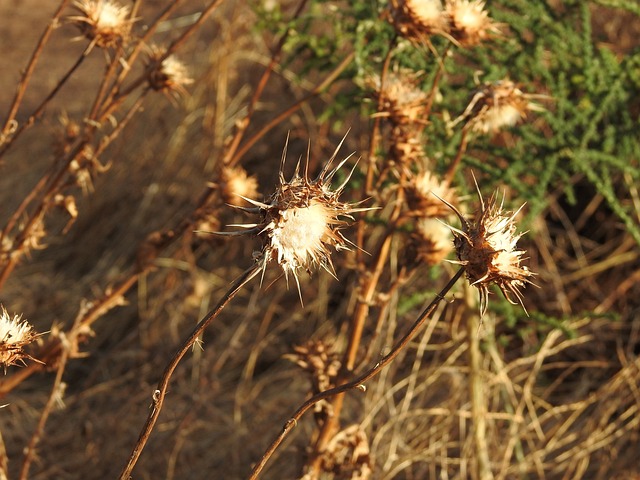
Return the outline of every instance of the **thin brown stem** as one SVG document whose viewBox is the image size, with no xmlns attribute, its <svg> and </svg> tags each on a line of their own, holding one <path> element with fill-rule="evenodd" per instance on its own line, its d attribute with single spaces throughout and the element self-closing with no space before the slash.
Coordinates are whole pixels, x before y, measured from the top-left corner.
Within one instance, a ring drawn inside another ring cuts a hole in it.
<svg viewBox="0 0 640 480">
<path fill-rule="evenodd" d="M 58 192 L 68 170 L 70 164 L 77 156 L 81 154 L 86 143 L 80 141 L 70 154 L 66 156 L 62 166 L 55 175 L 42 178 L 50 181 L 40 203 L 28 220 L 20 233 L 15 239 L 14 252 L 18 252 L 24 249 L 25 244 L 30 237 L 32 228 L 43 218 L 52 204 L 51 199 Z M 135 113 L 139 112 L 146 90 L 136 101 L 109 136 L 104 138 L 94 154 L 97 158 L 106 148 L 118 135 L 128 123 Z M 9 256 L 5 264 L 0 267 L 0 291 L 22 256 L 16 254 Z M 9 227 L 14 225 L 27 206 L 24 201 L 10 219 L 1 236 L 9 235 Z M 25 200 L 35 198 L 33 190 Z M 43 188 L 42 179 L 34 190 Z"/>
<path fill-rule="evenodd" d="M 93 48 L 93 44 L 89 44 L 85 49 L 81 55 L 51 91 L 29 117 L 11 136 L 12 137 L 0 147 L 0 156 L 2 156 L 24 131 L 31 127 L 44 111 L 44 110 L 48 104 L 64 85 L 73 74 L 81 65 Z"/>
<path fill-rule="evenodd" d="M 236 131 L 222 160 L 222 165 L 230 165 L 242 140 L 257 106 L 258 101 L 261 97 L 263 92 L 272 73 L 279 61 L 281 56 L 283 47 L 291 32 L 288 28 L 281 37 L 274 50 L 269 63 L 262 75 L 251 99 L 247 107 L 247 112 L 244 118 L 236 124 Z M 297 18 L 302 12 L 308 0 L 301 0 L 297 8 L 294 13 L 293 18 Z"/>
<path fill-rule="evenodd" d="M 128 480 L 142 452 L 160 414 L 171 377 L 176 368 L 184 356 L 191 348 L 204 331 L 243 287 L 261 271 L 261 265 L 257 263 L 242 274 L 233 284 L 214 309 L 209 312 L 197 325 L 192 332 L 185 340 L 166 367 L 156 389 L 153 394 L 153 404 L 146 422 L 133 449 L 128 462 L 119 478 L 123 480 Z"/>
<path fill-rule="evenodd" d="M 309 93 L 282 112 L 270 121 L 255 134 L 244 143 L 237 151 L 229 161 L 229 166 L 234 166 L 250 148 L 267 134 L 272 129 L 290 116 L 309 100 L 319 95 L 334 82 L 339 75 L 351 64 L 355 54 L 352 52 L 319 84 Z"/>
<path fill-rule="evenodd" d="M 373 257 L 375 261 L 372 271 L 362 278 L 362 283 L 357 305 L 350 326 L 348 344 L 344 354 L 342 366 L 342 378 L 337 382 L 342 383 L 345 375 L 349 375 L 354 370 L 366 320 L 371 306 L 374 302 L 378 284 L 389 256 L 393 235 L 400 217 L 402 206 L 402 197 L 401 192 L 391 217 L 390 222 Z M 321 454 L 324 450 L 327 444 L 339 429 L 340 415 L 343 405 L 344 395 L 338 395 L 333 398 L 331 406 L 332 414 L 325 422 L 322 427 L 314 446 L 314 451 L 308 464 L 311 471 L 318 471 L 320 467 Z"/>
<path fill-rule="evenodd" d="M 448 169 L 443 179 L 445 184 L 449 184 L 452 182 L 458 167 L 465 152 L 468 144 L 468 128 L 465 126 L 462 131 L 462 135 L 459 146 L 456 156 L 451 164 Z"/>
<path fill-rule="evenodd" d="M 30 80 L 38 60 L 53 30 L 58 27 L 60 15 L 69 2 L 69 0 L 62 0 L 58 8 L 41 36 L 35 49 L 25 69 L 18 86 L 0 137 L 0 145 L 3 145 L 11 135 L 14 130 L 15 120 L 20 106 Z M 0 157 L 4 150 L 0 151 Z"/>
<path fill-rule="evenodd" d="M 19 476 L 19 480 L 27 480 L 29 473 L 30 466 L 36 453 L 36 448 L 42 436 L 47 420 L 57 401 L 61 398 L 62 388 L 62 379 L 69 357 L 69 353 L 71 349 L 71 344 L 76 339 L 66 338 L 61 332 L 62 352 L 60 356 L 55 379 L 48 399 L 41 413 L 38 424 L 31 438 L 28 446 L 26 447 L 24 457 Z M 79 316 L 74 323 L 77 328 Z M 75 335 L 75 330 L 73 327 L 71 335 Z"/>
<path fill-rule="evenodd" d="M 33 362 L 21 369 L 17 369 L 13 375 L 0 379 L 0 398 L 4 397 L 21 383 L 34 374 L 46 370 L 47 366 L 55 363 L 62 353 L 62 346 L 58 338 L 54 338 L 46 343 L 32 356 L 39 362 Z M 80 328 L 85 327 L 89 327 L 98 319 L 114 308 L 123 304 L 123 298 L 126 293 L 138 280 L 139 274 L 132 274 L 119 284 L 113 288 L 109 288 L 103 297 L 91 303 L 90 307 L 83 314 L 78 324 Z M 70 331 L 67 335 L 71 335 L 74 333 Z"/>
<path fill-rule="evenodd" d="M 285 424 L 283 430 L 267 449 L 252 471 L 249 480 L 257 479 L 271 457 L 286 437 L 297 424 L 306 411 L 321 400 L 355 389 L 366 390 L 365 383 L 375 376 L 395 359 L 419 331 L 425 322 L 434 312 L 440 303 L 462 275 L 464 271 L 462 267 L 449 281 L 420 315 L 404 336 L 400 339 L 388 354 L 372 367 L 354 379 L 341 385 L 319 393 L 310 398 L 302 404 Z"/>
</svg>

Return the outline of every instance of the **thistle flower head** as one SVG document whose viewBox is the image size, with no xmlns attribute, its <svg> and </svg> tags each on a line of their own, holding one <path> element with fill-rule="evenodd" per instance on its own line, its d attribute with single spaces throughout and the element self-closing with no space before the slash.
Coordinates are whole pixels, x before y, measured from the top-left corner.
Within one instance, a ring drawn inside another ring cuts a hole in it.
<svg viewBox="0 0 640 480">
<path fill-rule="evenodd" d="M 449 228 L 437 218 L 420 218 L 416 223 L 415 230 L 412 235 L 411 240 L 411 246 L 412 252 L 418 260 L 422 261 L 431 266 L 436 265 L 443 261 L 452 250 L 451 234 Z"/>
<path fill-rule="evenodd" d="M 447 28 L 447 18 L 441 0 L 391 0 L 391 20 L 396 30 L 399 34 L 412 41 L 417 42 L 424 42 L 432 35 L 446 32 Z"/>
<path fill-rule="evenodd" d="M 489 18 L 488 13 L 485 9 L 485 0 L 447 0 L 445 10 L 450 22 L 449 34 L 460 46 L 465 47 L 473 46 L 478 44 L 495 34 L 499 33 L 498 25 Z"/>
<path fill-rule="evenodd" d="M 9 366 L 17 364 L 19 362 L 24 362 L 24 358 L 32 358 L 23 351 L 23 347 L 33 341 L 37 336 L 27 321 L 21 319 L 21 315 L 15 315 L 12 319 L 4 307 L 2 307 L 0 314 L 0 363 L 5 369 Z"/>
<path fill-rule="evenodd" d="M 419 88 L 419 76 L 414 72 L 405 70 L 401 70 L 396 72 L 390 72 L 383 85 L 380 76 L 374 76 L 369 79 L 368 83 L 375 91 L 377 96 L 382 99 L 382 107 L 383 115 L 388 116 L 391 122 L 396 125 L 425 124 L 425 106 L 428 100 L 428 96 L 423 90 Z"/>
<path fill-rule="evenodd" d="M 455 190 L 450 186 L 448 182 L 439 180 L 432 172 L 425 170 L 412 177 L 409 182 L 406 189 L 408 203 L 414 215 L 423 218 L 436 217 L 443 218 L 449 215 L 450 211 L 448 207 L 439 200 L 442 199 L 453 205 L 457 203 Z"/>
<path fill-rule="evenodd" d="M 183 62 L 178 59 L 175 55 L 168 55 L 164 59 L 165 51 L 157 46 L 151 46 L 147 62 L 147 79 L 150 87 L 154 90 L 177 95 L 183 95 L 187 93 L 185 87 L 193 83 L 193 79 L 190 77 L 188 69 Z"/>
<path fill-rule="evenodd" d="M 539 111 L 543 110 L 541 106 L 531 101 L 536 95 L 525 94 L 511 80 L 506 79 L 492 83 L 485 83 L 475 92 L 471 101 L 463 114 L 454 123 L 468 117 L 471 130 L 481 134 L 493 133 L 505 127 L 512 126 L 522 119 L 526 117 L 528 111 Z"/>
<path fill-rule="evenodd" d="M 247 199 L 256 199 L 258 195 L 258 182 L 255 176 L 249 176 L 247 172 L 241 167 L 223 167 L 221 174 L 221 192 L 224 201 L 230 205 L 241 206 L 249 204 Z"/>
<path fill-rule="evenodd" d="M 133 21 L 129 16 L 131 11 L 128 6 L 123 6 L 112 0 L 75 0 L 73 5 L 81 14 L 70 17 L 70 20 L 77 24 L 84 36 L 95 43 L 99 48 L 107 48 L 117 46 L 117 44 L 128 37 Z"/>
<path fill-rule="evenodd" d="M 369 210 L 346 203 L 340 202 L 339 198 L 351 175 L 335 190 L 330 190 L 330 182 L 337 171 L 350 157 L 343 160 L 333 169 L 329 169 L 337 154 L 337 150 L 315 180 L 309 179 L 307 171 L 300 175 L 299 163 L 292 178 L 286 181 L 281 169 L 278 188 L 265 203 L 247 199 L 255 208 L 240 208 L 249 213 L 254 213 L 260 215 L 260 222 L 253 224 L 236 226 L 245 228 L 246 232 L 232 232 L 231 234 L 253 233 L 263 238 L 264 246 L 257 260 L 262 263 L 263 275 L 269 262 L 275 260 L 282 268 L 286 277 L 292 274 L 299 289 L 298 272 L 303 269 L 310 273 L 313 267 L 321 267 L 334 275 L 330 254 L 332 248 L 336 250 L 349 249 L 352 244 L 339 231 L 349 224 L 354 212 Z M 287 147 L 281 161 L 283 166 Z"/>
<path fill-rule="evenodd" d="M 519 304 L 524 308 L 523 299 L 520 289 L 532 281 L 528 278 L 535 274 L 521 264 L 525 251 L 517 249 L 517 243 L 523 233 L 517 233 L 514 219 L 522 207 L 514 213 L 503 211 L 503 200 L 498 204 L 495 192 L 485 204 L 478 189 L 481 208 L 471 223 L 467 221 L 455 207 L 449 205 L 459 218 L 462 225 L 461 229 L 450 227 L 454 235 L 454 244 L 459 264 L 463 266 L 467 277 L 471 284 L 479 290 L 481 316 L 486 312 L 490 285 L 496 284 L 510 303 Z"/>
</svg>

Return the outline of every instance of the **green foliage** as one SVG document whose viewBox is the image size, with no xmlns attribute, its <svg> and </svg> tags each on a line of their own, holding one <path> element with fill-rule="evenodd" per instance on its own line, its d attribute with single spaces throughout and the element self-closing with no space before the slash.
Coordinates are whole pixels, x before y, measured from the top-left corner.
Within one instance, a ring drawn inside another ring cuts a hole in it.
<svg viewBox="0 0 640 480">
<path fill-rule="evenodd" d="M 491 136 L 472 134 L 455 178 L 459 191 L 471 191 L 473 186 L 468 184 L 469 168 L 479 177 L 484 195 L 505 184 L 511 188 L 510 201 L 517 206 L 528 202 L 528 216 L 521 228 L 531 228 L 531 221 L 545 211 L 552 192 L 561 192 L 567 202 L 579 209 L 592 199 L 581 197 L 576 185 L 589 185 L 604 198 L 608 208 L 640 246 L 640 228 L 633 209 L 632 190 L 640 181 L 640 123 L 640 48 L 622 53 L 612 50 L 611 45 L 601 41 L 602 32 L 593 32 L 595 8 L 599 15 L 608 14 L 606 8 L 624 9 L 640 21 L 640 8 L 634 0 L 565 1 L 560 9 L 548 1 L 506 0 L 489 2 L 491 17 L 503 25 L 504 35 L 472 48 L 460 49 L 441 36 L 431 36 L 429 45 L 417 46 L 398 36 L 389 20 L 388 3 L 379 1 L 331 2 L 315 0 L 306 15 L 287 27 L 292 33 L 287 42 L 288 64 L 301 58 L 303 67 L 296 70 L 303 79 L 314 73 L 332 71 L 350 51 L 355 54 L 353 63 L 342 75 L 341 91 L 335 92 L 320 119 L 343 133 L 345 117 L 354 113 L 368 119 L 375 112 L 376 104 L 369 79 L 379 75 L 388 56 L 391 70 L 407 69 L 419 73 L 422 90 L 431 91 L 441 64 L 444 70 L 424 133 L 424 150 L 440 172 L 445 172 L 457 153 L 462 137 L 461 124 L 451 128 L 450 121 L 463 113 L 479 83 L 510 79 L 517 83 L 524 93 L 538 95 L 534 101 L 546 110 L 530 113 L 527 120 L 503 133 Z M 499 299 L 502 295 L 493 295 L 492 309 L 514 328 L 524 315 L 521 309 Z M 560 328 L 569 336 L 565 319 L 532 311 L 531 320 L 541 328 Z M 403 296 L 399 306 L 401 314 L 423 303 L 434 292 L 428 291 Z M 387 224 L 373 214 L 366 218 L 370 227 Z M 286 28 L 276 22 L 269 27 L 281 31 Z"/>
</svg>

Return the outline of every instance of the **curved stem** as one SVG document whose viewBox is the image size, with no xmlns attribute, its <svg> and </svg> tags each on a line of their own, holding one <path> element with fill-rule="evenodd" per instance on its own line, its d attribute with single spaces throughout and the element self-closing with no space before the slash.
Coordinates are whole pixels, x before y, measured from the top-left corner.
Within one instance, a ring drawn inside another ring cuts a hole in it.
<svg viewBox="0 0 640 480">
<path fill-rule="evenodd" d="M 16 124 L 15 119 L 30 80 L 38 60 L 53 30 L 57 28 L 60 15 L 69 2 L 69 0 L 62 0 L 59 6 L 41 37 L 25 69 L 19 84 L 2 131 L 0 134 L 0 145 L 2 145 L 11 134 L 14 125 Z"/>
<path fill-rule="evenodd" d="M 252 471 L 249 480 L 256 480 L 268 461 L 289 433 L 297 424 L 305 412 L 321 400 L 355 389 L 366 390 L 364 383 L 374 377 L 384 368 L 389 365 L 415 336 L 425 322 L 433 313 L 445 296 L 463 274 L 464 269 L 460 268 L 431 303 L 427 306 L 407 332 L 398 342 L 389 353 L 371 368 L 354 379 L 344 384 L 316 394 L 300 406 L 284 426 L 283 430 L 267 449 Z"/>
<path fill-rule="evenodd" d="M 220 313 L 229 302 L 239 291 L 245 285 L 262 270 L 261 265 L 256 263 L 238 278 L 219 302 L 197 325 L 180 347 L 166 367 L 156 389 L 153 394 L 153 404 L 146 422 L 133 449 L 128 462 L 119 478 L 123 480 L 128 480 L 132 471 L 136 464 L 160 414 L 171 376 L 184 356 L 192 347 L 203 332 Z"/>
</svg>

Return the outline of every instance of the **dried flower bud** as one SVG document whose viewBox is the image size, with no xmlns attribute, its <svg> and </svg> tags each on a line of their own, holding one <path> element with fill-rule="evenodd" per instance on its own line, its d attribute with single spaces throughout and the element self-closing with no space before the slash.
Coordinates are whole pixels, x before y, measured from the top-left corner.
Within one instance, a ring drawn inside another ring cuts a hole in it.
<svg viewBox="0 0 640 480">
<path fill-rule="evenodd" d="M 491 36 L 499 33 L 498 24 L 494 23 L 488 16 L 488 12 L 484 10 L 485 4 L 485 0 L 447 0 L 445 10 L 450 22 L 449 36 L 454 39 L 456 43 L 463 47 L 468 47 L 477 45 Z"/>
<path fill-rule="evenodd" d="M 293 347 L 294 353 L 285 355 L 285 358 L 292 361 L 311 375 L 312 394 L 316 394 L 329 389 L 335 386 L 335 381 L 340 371 L 341 365 L 338 354 L 333 349 L 331 344 L 321 341 L 309 341 L 306 345 Z M 332 406 L 330 402 L 324 399 L 314 405 L 314 415 L 318 421 L 323 422 L 333 414 Z"/>
<path fill-rule="evenodd" d="M 350 223 L 351 215 L 356 212 L 370 210 L 366 208 L 358 208 L 351 204 L 343 203 L 338 200 L 351 175 L 335 190 L 330 190 L 330 182 L 337 171 L 350 157 L 346 158 L 330 171 L 330 167 L 342 143 L 314 181 L 310 180 L 306 171 L 301 177 L 298 165 L 292 179 L 286 182 L 281 169 L 280 174 L 280 184 L 274 194 L 264 203 L 253 200 L 249 201 L 255 208 L 240 208 L 246 212 L 260 215 L 260 223 L 245 225 L 233 225 L 245 228 L 245 232 L 231 232 L 226 235 L 257 234 L 264 239 L 264 247 L 257 260 L 262 263 L 264 272 L 268 263 L 273 259 L 281 266 L 287 278 L 292 273 L 299 290 L 298 270 L 302 268 L 310 273 L 313 267 L 320 266 L 333 275 L 333 267 L 330 256 L 330 246 L 337 250 L 350 249 L 351 244 L 339 231 Z M 282 160 L 283 165 L 286 152 L 286 145 Z"/>
<path fill-rule="evenodd" d="M 177 95 L 185 95 L 187 92 L 185 87 L 193 83 L 193 79 L 189 75 L 187 67 L 174 55 L 170 55 L 163 59 L 165 51 L 156 46 L 152 46 L 148 57 L 147 64 L 148 71 L 147 78 L 150 87 L 154 90 Z"/>
<path fill-rule="evenodd" d="M 436 265 L 444 260 L 453 248 L 453 244 L 449 228 L 437 218 L 421 218 L 416 223 L 415 230 L 411 237 L 411 243 L 410 248 L 411 252 L 417 260 L 425 263 L 430 266 Z"/>
<path fill-rule="evenodd" d="M 419 86 L 419 76 L 414 72 L 405 70 L 401 70 L 397 72 L 390 72 L 382 85 L 380 76 L 373 76 L 368 79 L 367 83 L 376 93 L 377 97 L 382 99 L 382 110 L 378 115 L 388 117 L 393 124 L 398 125 L 404 125 L 417 123 L 422 125 L 426 124 L 425 113 L 425 107 L 428 100 L 428 96 Z"/>
<path fill-rule="evenodd" d="M 372 476 L 370 449 L 367 435 L 360 425 L 352 425 L 337 433 L 327 444 L 321 455 L 321 470 L 331 475 L 331 478 L 338 478 L 356 480 L 369 480 Z M 301 480 L 308 480 L 315 478 L 308 474 L 301 478 Z"/>
<path fill-rule="evenodd" d="M 540 111 L 544 109 L 530 100 L 538 96 L 523 93 L 512 81 L 506 79 L 492 83 L 485 83 L 475 92 L 470 103 L 461 116 L 455 120 L 454 124 L 468 117 L 468 122 L 472 131 L 485 134 L 494 133 L 503 128 L 515 125 L 518 121 L 526 117 L 528 111 Z"/>
<path fill-rule="evenodd" d="M 129 36 L 133 20 L 129 18 L 130 12 L 129 7 L 120 5 L 112 0 L 75 0 L 73 5 L 82 15 L 71 16 L 70 20 L 77 24 L 84 36 L 101 48 L 115 47 Z"/>
<path fill-rule="evenodd" d="M 23 347 L 36 339 L 37 335 L 27 321 L 21 319 L 21 315 L 15 315 L 12 319 L 3 306 L 0 315 L 0 363 L 6 371 L 7 367 L 32 358 L 23 351 Z"/>
<path fill-rule="evenodd" d="M 258 195 L 258 182 L 255 176 L 249 176 L 245 170 L 241 167 L 226 167 L 222 169 L 221 178 L 221 192 L 223 200 L 230 205 L 240 206 L 244 206 L 248 204 L 248 199 L 255 200 Z"/>
<path fill-rule="evenodd" d="M 306 345 L 293 347 L 294 353 L 284 356 L 298 365 L 298 366 L 312 375 L 313 391 L 314 394 L 324 391 L 335 386 L 334 381 L 340 371 L 341 363 L 338 356 L 333 350 L 332 345 L 322 341 L 309 341 Z"/>
<path fill-rule="evenodd" d="M 455 190 L 449 186 L 448 182 L 440 181 L 435 175 L 428 171 L 424 171 L 412 177 L 406 187 L 407 200 L 413 215 L 423 218 L 434 217 L 442 218 L 447 217 L 450 213 L 448 207 L 439 200 L 444 199 L 450 204 L 455 204 L 457 203 Z"/>
<path fill-rule="evenodd" d="M 426 42 L 431 35 L 445 33 L 447 30 L 447 18 L 441 0 L 391 0 L 391 20 L 396 30 L 399 34 L 412 41 L 422 43 Z"/>
<path fill-rule="evenodd" d="M 471 284 L 480 290 L 480 311 L 482 316 L 486 312 L 490 285 L 496 284 L 510 303 L 519 304 L 524 308 L 523 299 L 520 289 L 532 281 L 528 278 L 535 274 L 520 264 L 525 251 L 517 250 L 517 242 L 523 233 L 517 233 L 514 219 L 522 207 L 513 213 L 503 211 L 503 202 L 497 205 L 495 192 L 490 198 L 486 206 L 478 189 L 481 208 L 472 223 L 468 222 L 456 208 L 448 204 L 460 219 L 462 226 L 461 230 L 449 226 L 454 235 L 454 244 L 459 264 L 463 266 L 467 277 Z"/>
<path fill-rule="evenodd" d="M 70 118 L 66 112 L 63 112 L 59 117 L 60 127 L 55 129 L 52 147 L 56 155 L 60 157 L 69 152 L 73 143 L 77 140 L 81 133 L 81 129 L 80 125 Z"/>
</svg>

